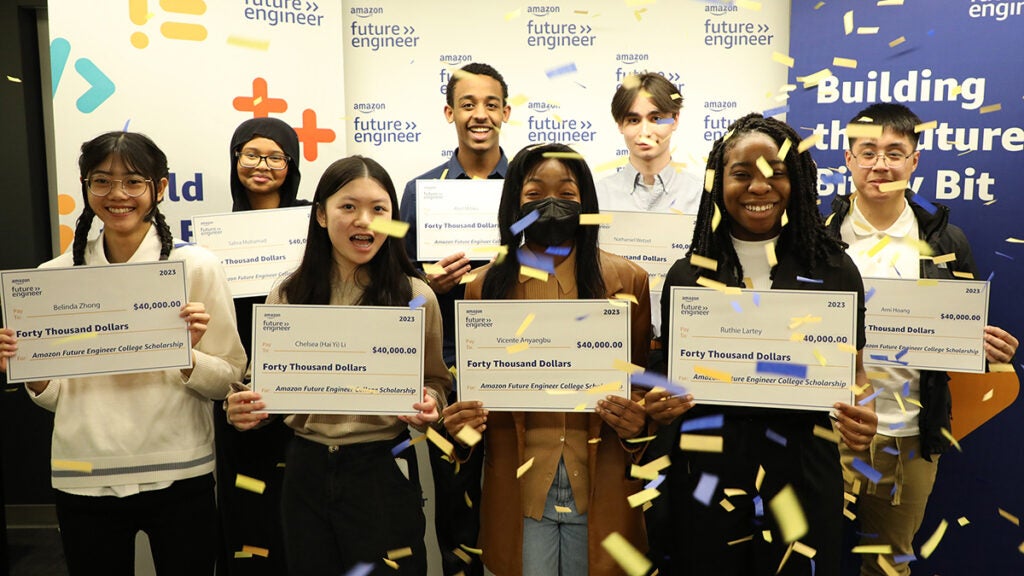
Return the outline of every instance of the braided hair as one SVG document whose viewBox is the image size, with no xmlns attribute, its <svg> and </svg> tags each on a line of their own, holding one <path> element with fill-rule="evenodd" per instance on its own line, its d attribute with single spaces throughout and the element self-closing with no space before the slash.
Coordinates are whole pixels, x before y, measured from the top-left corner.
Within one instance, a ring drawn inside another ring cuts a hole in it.
<svg viewBox="0 0 1024 576">
<path fill-rule="evenodd" d="M 788 138 L 792 146 L 784 161 L 787 171 L 791 190 L 787 208 L 788 225 L 783 227 L 776 248 L 779 253 L 793 253 L 801 265 L 809 272 L 821 262 L 827 262 L 829 257 L 844 250 L 846 245 L 827 234 L 818 208 L 817 175 L 816 165 L 809 152 L 798 153 L 796 149 L 801 138 L 790 126 L 776 119 L 753 113 L 734 121 L 725 136 L 716 140 L 708 157 L 707 169 L 715 171 L 711 193 L 703 193 L 689 255 L 696 254 L 718 260 L 719 269 L 733 272 L 737 280 L 745 277 L 731 238 L 732 220 L 725 207 L 723 197 L 723 184 L 726 155 L 746 134 L 758 133 L 767 134 L 780 148 Z M 721 224 L 712 231 L 712 222 L 716 205 L 721 215 Z"/>
<path fill-rule="evenodd" d="M 154 222 L 161 243 L 160 260 L 166 260 L 173 248 L 174 240 L 170 229 L 163 215 L 158 209 L 157 185 L 169 175 L 167 157 L 149 137 L 139 133 L 112 131 L 100 135 L 82 144 L 79 164 L 84 208 L 82 213 L 77 220 L 73 243 L 73 264 L 77 266 L 85 264 L 85 249 L 93 220 L 96 215 L 89 203 L 88 179 L 92 171 L 112 156 L 118 157 L 124 164 L 126 169 L 150 180 L 151 208 L 144 218 L 145 222 Z"/>
</svg>

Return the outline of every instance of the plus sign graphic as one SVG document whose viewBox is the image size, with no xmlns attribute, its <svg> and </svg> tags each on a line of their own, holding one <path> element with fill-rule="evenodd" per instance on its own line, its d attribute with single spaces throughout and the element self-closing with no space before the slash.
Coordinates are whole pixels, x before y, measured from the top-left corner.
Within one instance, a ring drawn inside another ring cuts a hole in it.
<svg viewBox="0 0 1024 576">
<path fill-rule="evenodd" d="M 268 95 L 268 86 L 265 79 L 257 77 L 253 80 L 252 87 L 252 96 L 239 96 L 233 99 L 233 106 L 236 110 L 244 112 L 252 112 L 254 118 L 261 118 L 268 117 L 270 113 L 281 113 L 286 111 L 288 106 L 286 100 L 277 98 L 270 98 Z"/>
<path fill-rule="evenodd" d="M 304 146 L 303 156 L 308 161 L 315 161 L 318 156 L 318 144 L 333 142 L 336 136 L 335 132 L 330 129 L 317 127 L 316 118 L 316 112 L 310 108 L 303 111 L 303 126 L 300 128 L 295 128 L 298 138 Z"/>
</svg>

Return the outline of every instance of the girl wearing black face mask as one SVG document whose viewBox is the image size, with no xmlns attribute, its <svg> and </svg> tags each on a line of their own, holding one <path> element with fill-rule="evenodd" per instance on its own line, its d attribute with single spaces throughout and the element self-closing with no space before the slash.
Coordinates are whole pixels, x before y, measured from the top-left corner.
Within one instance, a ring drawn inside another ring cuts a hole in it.
<svg viewBox="0 0 1024 576">
<path fill-rule="evenodd" d="M 622 442 L 646 432 L 644 409 L 633 399 L 609 396 L 599 403 L 595 413 L 488 412 L 480 402 L 456 402 L 444 411 L 444 425 L 453 438 L 465 425 L 485 434 L 485 440 L 472 450 L 486 449 L 486 466 L 481 505 L 481 531 L 477 547 L 482 548 L 484 564 L 494 573 L 506 575 L 529 574 L 596 575 L 621 573 L 618 566 L 599 544 L 611 532 L 618 531 L 640 549 L 646 548 L 640 511 L 629 507 L 626 497 L 642 489 L 642 483 L 629 479 L 628 468 L 643 445 Z M 598 213 L 595 185 L 587 164 L 565 145 L 547 144 L 521 150 L 508 166 L 498 217 L 502 243 L 510 248 L 503 262 L 484 267 L 466 289 L 466 299 L 605 299 L 617 293 L 634 294 L 638 303 L 632 310 L 632 363 L 646 365 L 650 327 L 649 275 L 633 262 L 597 249 L 598 226 L 579 226 L 580 213 Z M 520 264 L 552 258 L 555 272 L 545 281 L 520 275 Z M 535 211 L 538 218 L 522 232 L 513 235 L 511 225 Z M 530 473 L 517 480 L 516 468 L 529 458 L 535 458 Z"/>
</svg>

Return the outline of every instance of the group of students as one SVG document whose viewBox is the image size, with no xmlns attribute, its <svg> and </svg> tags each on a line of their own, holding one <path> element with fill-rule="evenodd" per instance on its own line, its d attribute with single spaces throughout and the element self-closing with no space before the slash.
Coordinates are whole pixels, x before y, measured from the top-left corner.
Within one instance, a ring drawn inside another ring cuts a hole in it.
<svg viewBox="0 0 1024 576">
<path fill-rule="evenodd" d="M 460 252 L 438 261 L 440 273 L 424 274 L 415 266 L 415 243 L 371 230 L 373 218 L 415 220 L 414 183 L 407 186 L 401 204 L 387 170 L 370 158 L 352 155 L 328 166 L 315 189 L 303 261 L 266 298 L 267 303 L 403 306 L 418 298 L 425 308 L 424 395 L 411 416 L 294 414 L 274 419 L 244 381 L 253 299 L 232 300 L 223 271 L 212 253 L 174 239 L 157 207 L 167 186 L 167 157 L 143 134 L 111 131 L 83 144 L 79 163 L 85 204 L 71 250 L 43 267 L 184 259 L 191 301 L 180 310 L 192 333 L 193 365 L 190 369 L 33 382 L 27 386 L 32 401 L 55 413 L 52 458 L 92 463 L 92 474 L 54 469 L 52 477 L 66 558 L 72 574 L 131 574 L 136 532 L 148 532 L 158 574 L 209 574 L 218 558 L 227 572 L 336 576 L 365 563 L 376 573 L 426 574 L 425 521 L 414 449 L 400 449 L 410 430 L 433 427 L 456 441 L 451 454 L 430 446 L 437 507 L 437 535 L 445 574 L 543 575 L 618 574 L 623 570 L 601 542 L 615 531 L 649 557 L 661 575 L 838 574 L 843 559 L 844 495 L 860 485 L 858 519 L 870 544 L 892 544 L 893 553 L 864 559 L 863 574 L 909 573 L 907 562 L 945 442 L 940 430 L 949 426 L 949 394 L 944 373 L 901 370 L 869 382 L 860 355 L 865 339 L 862 275 L 953 278 L 953 272 L 975 272 L 969 245 L 944 208 L 924 212 L 907 193 L 882 192 L 883 184 L 906 179 L 918 163 L 916 116 L 900 105 L 875 104 L 851 120 L 883 126 L 882 137 L 852 139 L 845 157 L 858 193 L 852 198 L 837 198 L 830 221 L 818 213 L 817 168 L 809 152 L 782 151 L 801 139 L 786 123 L 754 113 L 737 119 L 708 155 L 709 187 L 670 166 L 670 140 L 682 101 L 673 85 L 653 73 L 618 88 L 611 110 L 630 151 L 630 164 L 609 182 L 595 183 L 586 161 L 562 144 L 529 145 L 508 161 L 498 144 L 501 127 L 510 117 L 505 80 L 492 67 L 473 62 L 449 81 L 445 116 L 457 129 L 459 145 L 449 161 L 419 178 L 503 178 L 497 221 L 507 257 L 477 267 L 472 282 L 459 282 L 476 265 Z M 691 394 L 635 388 L 631 397 L 607 396 L 592 413 L 491 412 L 481 402 L 460 400 L 452 392 L 455 299 L 598 299 L 633 294 L 630 362 L 664 372 L 664 361 L 650 357 L 652 332 L 648 274 L 636 264 L 599 248 L 597 226 L 580 226 L 578 216 L 633 202 L 638 210 L 697 209 L 691 252 L 671 268 L 663 288 L 660 349 L 669 345 L 671 286 L 694 286 L 702 275 L 730 286 L 760 289 L 839 290 L 857 292 L 857 403 L 836 403 L 831 422 L 827 413 L 703 405 Z M 260 118 L 240 124 L 230 143 L 234 210 L 298 206 L 298 143 L 293 130 L 278 119 Z M 801 542 L 817 551 L 811 559 L 791 556 L 767 503 L 787 486 L 794 492 L 810 527 Z M 681 451 L 678 439 L 683 423 L 720 414 L 721 453 Z M 671 463 L 646 516 L 626 500 L 645 486 L 629 469 L 667 455 Z M 985 346 L 989 361 L 1008 362 L 1018 341 L 1000 328 L 986 327 Z M 519 274 L 522 256 L 553 253 L 554 271 L 546 281 Z M 905 381 L 920 409 L 908 415 L 873 388 L 901 394 Z M 881 233 L 899 239 L 883 261 L 863 248 Z M 958 259 L 941 266 L 918 256 L 919 239 Z M 13 330 L 0 328 L 0 371 L 18 349 Z M 869 483 L 849 466 L 855 453 L 884 475 L 878 484 Z M 266 481 L 263 496 L 234 488 L 236 473 Z M 718 478 L 710 506 L 693 497 L 707 476 Z M 268 558 L 233 559 L 244 544 L 270 549 Z M 483 434 L 483 442 L 469 448 L 456 439 L 467 425 Z M 715 273 L 690 264 L 692 254 L 718 261 Z M 815 425 L 838 431 L 839 444 L 814 434 Z M 517 233 L 511 225 L 534 211 L 540 217 Z M 97 239 L 87 239 L 96 217 L 104 224 Z M 777 264 L 769 264 L 764 246 L 774 242 Z M 728 488 L 732 510 L 716 505 Z M 532 458 L 534 465 L 519 479 L 518 466 Z M 389 552 L 407 549 L 399 558 L 385 566 Z"/>
</svg>

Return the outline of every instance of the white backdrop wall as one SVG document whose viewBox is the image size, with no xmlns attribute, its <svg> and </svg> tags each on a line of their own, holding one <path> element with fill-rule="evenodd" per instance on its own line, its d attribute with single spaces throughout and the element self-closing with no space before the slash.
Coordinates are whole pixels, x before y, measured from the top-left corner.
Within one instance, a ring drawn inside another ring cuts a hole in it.
<svg viewBox="0 0 1024 576">
<path fill-rule="evenodd" d="M 502 147 L 510 157 L 525 144 L 558 140 L 574 146 L 587 157 L 598 178 L 608 174 L 627 152 L 609 110 L 615 87 L 631 72 L 658 71 L 679 86 L 684 102 L 673 157 L 678 167 L 702 172 L 705 153 L 731 120 L 747 112 L 777 108 L 788 69 L 771 61 L 772 51 L 787 52 L 790 2 L 740 2 L 609 0 L 581 2 L 537 2 L 445 0 L 307 1 L 95 0 L 51 0 L 49 4 L 52 57 L 60 249 L 67 247 L 82 202 L 76 162 L 80 143 L 104 131 L 127 128 L 149 134 L 168 155 L 175 180 L 162 207 L 178 237 L 189 240 L 188 220 L 192 215 L 230 210 L 228 141 L 235 126 L 258 113 L 280 118 L 298 129 L 303 142 L 301 197 L 310 198 L 321 173 L 334 160 L 352 152 L 374 157 L 387 168 L 400 191 L 406 181 L 445 160 L 456 145 L 455 132 L 443 117 L 445 83 L 453 70 L 471 61 L 489 62 L 503 74 L 510 87 L 511 120 L 502 133 Z M 100 72 L 110 83 L 108 90 L 92 70 Z"/>
</svg>

